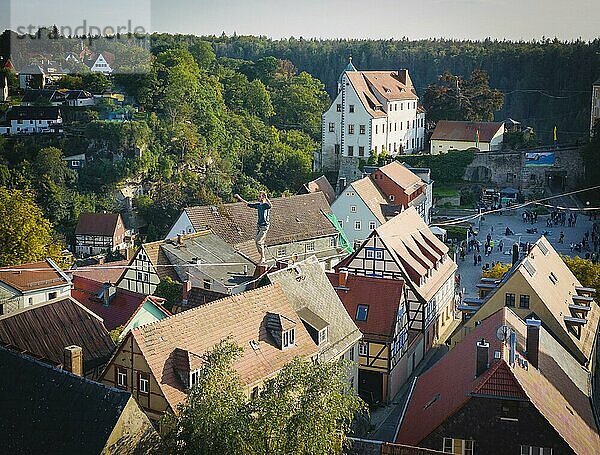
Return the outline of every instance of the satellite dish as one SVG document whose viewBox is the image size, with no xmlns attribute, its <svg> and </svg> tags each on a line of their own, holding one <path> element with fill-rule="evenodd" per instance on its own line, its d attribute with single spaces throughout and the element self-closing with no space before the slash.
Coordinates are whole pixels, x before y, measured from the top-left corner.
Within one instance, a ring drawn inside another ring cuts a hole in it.
<svg viewBox="0 0 600 455">
<path fill-rule="evenodd" d="M 505 341 L 509 336 L 510 332 L 510 328 L 506 325 L 502 325 L 497 329 L 496 334 L 497 338 L 501 341 Z"/>
</svg>

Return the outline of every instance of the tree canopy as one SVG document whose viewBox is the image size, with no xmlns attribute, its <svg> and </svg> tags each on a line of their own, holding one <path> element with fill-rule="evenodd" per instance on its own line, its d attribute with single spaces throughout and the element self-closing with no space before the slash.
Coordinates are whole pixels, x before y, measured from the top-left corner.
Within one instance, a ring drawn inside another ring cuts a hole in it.
<svg viewBox="0 0 600 455">
<path fill-rule="evenodd" d="M 4 187 L 0 187 L 0 266 L 7 266 L 19 264 L 25 262 L 31 262 L 43 260 L 48 257 L 60 261 L 63 245 L 54 237 L 51 223 L 44 217 L 41 209 L 37 206 L 31 193 L 26 191 L 16 190 L 10 190 Z"/>
<path fill-rule="evenodd" d="M 493 121 L 494 113 L 502 108 L 504 100 L 504 96 L 499 90 L 491 89 L 489 85 L 489 78 L 486 72 L 482 70 L 474 70 L 468 79 L 446 72 L 439 77 L 439 82 L 428 86 L 424 92 L 423 103 L 428 113 L 427 117 L 428 121 L 449 120 L 480 121 Z"/>
<path fill-rule="evenodd" d="M 593 288 L 597 290 L 596 294 L 598 299 L 600 287 L 600 264 L 594 263 L 590 260 L 584 259 L 577 256 L 576 257 L 562 256 L 563 260 L 575 276 L 583 286 Z"/>
<path fill-rule="evenodd" d="M 345 438 L 356 415 L 366 410 L 365 405 L 349 387 L 347 366 L 340 362 L 315 363 L 297 358 L 281 370 L 274 378 L 267 380 L 261 393 L 248 399 L 233 364 L 243 350 L 230 339 L 225 339 L 203 356 L 204 363 L 200 373 L 198 383 L 191 389 L 186 402 L 175 416 L 169 415 L 165 417 L 165 427 L 169 429 L 164 436 L 161 449 L 162 453 L 177 454 L 238 454 L 242 455 L 341 454 Z"/>
</svg>

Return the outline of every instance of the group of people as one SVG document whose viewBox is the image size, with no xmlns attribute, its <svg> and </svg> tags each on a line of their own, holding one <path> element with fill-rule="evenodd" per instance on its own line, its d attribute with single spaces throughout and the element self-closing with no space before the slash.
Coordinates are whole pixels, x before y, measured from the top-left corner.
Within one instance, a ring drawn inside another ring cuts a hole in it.
<svg viewBox="0 0 600 455">
<path fill-rule="evenodd" d="M 560 226 L 564 227 L 566 224 L 570 227 L 576 227 L 577 217 L 578 217 L 577 213 L 570 213 L 568 217 L 567 217 L 565 212 L 553 211 L 548 218 L 546 222 L 546 226 L 549 227 Z"/>
<path fill-rule="evenodd" d="M 528 211 L 524 211 L 522 215 L 523 221 L 524 223 L 528 224 L 532 224 L 537 223 L 538 214 L 536 212 Z"/>
</svg>

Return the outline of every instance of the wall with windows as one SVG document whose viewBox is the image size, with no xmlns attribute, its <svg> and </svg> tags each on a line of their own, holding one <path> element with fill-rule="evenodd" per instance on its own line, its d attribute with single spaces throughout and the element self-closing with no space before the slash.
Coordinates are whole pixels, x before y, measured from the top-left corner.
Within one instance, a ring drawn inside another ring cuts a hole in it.
<svg viewBox="0 0 600 455">
<path fill-rule="evenodd" d="M 69 297 L 71 293 L 71 284 L 64 283 L 59 286 L 50 287 L 22 293 L 5 284 L 0 281 L 0 294 L 10 294 L 12 296 L 0 301 L 0 315 L 6 315 L 21 309 L 57 298 Z"/>
<path fill-rule="evenodd" d="M 130 332 L 120 346 L 117 352 L 100 377 L 99 382 L 117 388 L 131 392 L 132 396 L 151 421 L 156 424 L 162 415 L 171 410 L 169 406 L 140 349 Z"/>
<path fill-rule="evenodd" d="M 148 256 L 146 249 L 142 246 L 138 251 L 126 272 L 117 284 L 119 288 L 142 294 L 151 295 L 155 292 L 156 288 L 160 282 L 160 280 L 155 268 Z"/>
<path fill-rule="evenodd" d="M 344 190 L 334 202 L 331 207 L 333 212 L 342 226 L 343 230 L 351 244 L 365 240 L 371 233 L 375 229 L 381 225 L 381 224 L 362 199 L 354 190 L 353 186 L 351 185 Z"/>
<path fill-rule="evenodd" d="M 266 254 L 267 260 L 277 260 L 286 262 L 291 260 L 300 261 L 314 255 L 322 262 L 324 262 L 327 269 L 331 269 L 342 257 L 337 251 L 338 239 L 338 234 L 313 239 L 268 246 L 266 248 Z"/>
<path fill-rule="evenodd" d="M 419 446 L 449 453 L 469 455 L 486 454 L 492 455 L 515 454 L 522 454 L 522 445 L 551 449 L 554 451 L 532 452 L 539 454 L 554 454 L 573 453 L 569 447 L 552 427 L 533 406 L 530 402 L 517 402 L 516 408 L 507 404 L 507 400 L 480 398 L 470 398 L 464 406 L 446 420 L 422 441 L 418 442 Z M 457 442 L 450 448 L 448 439 L 453 439 Z M 510 410 L 510 417 L 506 415 L 506 408 Z M 506 417 L 519 419 L 517 421 L 505 419 Z M 459 441 L 473 441 L 466 444 Z"/>
</svg>

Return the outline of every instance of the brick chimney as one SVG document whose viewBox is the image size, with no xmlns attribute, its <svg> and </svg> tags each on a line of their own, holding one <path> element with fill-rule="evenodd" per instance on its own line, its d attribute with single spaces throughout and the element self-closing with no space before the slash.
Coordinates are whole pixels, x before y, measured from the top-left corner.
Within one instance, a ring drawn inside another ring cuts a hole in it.
<svg viewBox="0 0 600 455">
<path fill-rule="evenodd" d="M 183 283 L 182 292 L 182 306 L 186 306 L 188 302 L 188 300 L 189 294 L 192 288 L 192 281 L 189 279 Z"/>
<path fill-rule="evenodd" d="M 348 276 L 348 272 L 347 271 L 345 272 L 339 272 L 338 275 L 338 285 L 341 287 L 346 287 L 347 283 Z"/>
<path fill-rule="evenodd" d="M 478 377 L 486 371 L 489 367 L 489 344 L 483 337 L 476 345 L 476 377 Z"/>
<path fill-rule="evenodd" d="M 537 369 L 539 366 L 539 339 L 540 333 L 541 321 L 532 318 L 526 320 L 527 328 L 526 351 L 526 355 L 527 359 L 531 365 Z"/>
<path fill-rule="evenodd" d="M 74 345 L 66 347 L 63 352 L 63 369 L 72 373 L 79 376 L 83 376 L 83 357 L 82 348 Z"/>
<path fill-rule="evenodd" d="M 402 69 L 398 70 L 398 78 L 402 84 L 407 85 L 408 75 L 408 70 L 406 69 Z"/>
</svg>

